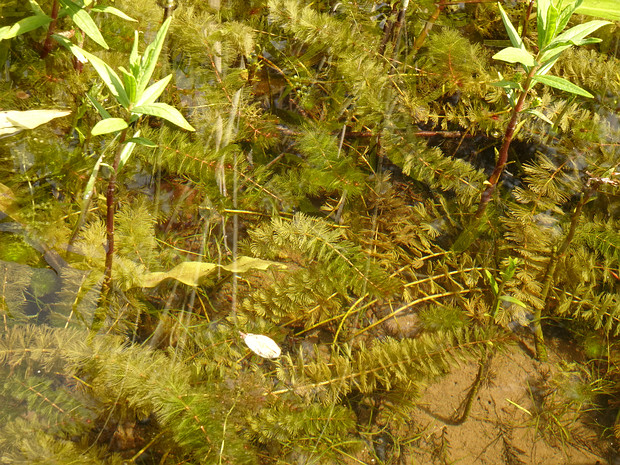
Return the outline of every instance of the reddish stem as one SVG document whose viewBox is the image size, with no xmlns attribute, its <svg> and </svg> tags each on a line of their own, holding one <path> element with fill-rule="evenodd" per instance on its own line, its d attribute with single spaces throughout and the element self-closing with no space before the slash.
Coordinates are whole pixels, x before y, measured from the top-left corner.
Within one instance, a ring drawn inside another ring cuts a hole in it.
<svg viewBox="0 0 620 465">
<path fill-rule="evenodd" d="M 56 28 L 59 9 L 59 4 L 58 0 L 54 0 L 53 2 L 51 14 L 52 21 L 50 22 L 45 40 L 41 51 L 40 56 L 43 59 L 50 53 L 53 47 L 54 43 L 51 36 L 55 33 Z"/>
<path fill-rule="evenodd" d="M 123 147 L 127 135 L 128 127 L 120 134 L 119 145 L 116 152 L 108 185 L 106 200 L 107 209 L 106 222 L 107 249 L 106 254 L 104 277 L 101 291 L 102 301 L 105 301 L 111 287 L 113 259 L 115 247 L 114 227 L 115 207 L 115 196 L 117 175 L 118 168 Z"/>
<path fill-rule="evenodd" d="M 475 220 L 482 217 L 491 198 L 495 190 L 496 186 L 507 163 L 508 157 L 508 151 L 514 136 L 520 114 L 523 108 L 527 94 L 529 90 L 532 78 L 538 68 L 532 67 L 525 82 L 523 89 L 515 106 L 512 112 L 512 116 L 507 126 L 504 138 L 494 170 L 489 178 L 487 187 L 482 194 L 478 208 L 474 216 Z"/>
</svg>

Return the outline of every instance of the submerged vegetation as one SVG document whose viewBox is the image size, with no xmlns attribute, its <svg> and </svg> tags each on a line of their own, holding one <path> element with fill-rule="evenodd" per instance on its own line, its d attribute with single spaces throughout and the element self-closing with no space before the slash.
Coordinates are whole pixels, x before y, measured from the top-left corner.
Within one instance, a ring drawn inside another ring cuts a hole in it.
<svg viewBox="0 0 620 465">
<path fill-rule="evenodd" d="M 598 409 L 606 420 L 595 426 L 601 437 L 620 437 L 620 253 L 619 46 L 617 5 L 598 11 L 568 0 L 489 3 L 262 0 L 194 1 L 116 0 L 114 8 L 94 0 L 5 0 L 0 12 L 0 463 L 283 464 L 394 463 L 416 446 L 416 427 L 389 448 L 385 438 L 403 430 L 424 389 L 462 363 L 476 366 L 477 373 L 449 424 L 466 424 L 496 355 L 517 344 L 540 361 L 546 361 L 550 336 L 574 342 L 583 362 L 577 371 L 570 359 L 552 380 L 541 375 L 536 390 L 527 386 L 537 410 L 527 411 L 540 433 L 570 443 L 569 417 Z M 447 463 L 445 436 L 441 436 L 437 463 Z"/>
</svg>

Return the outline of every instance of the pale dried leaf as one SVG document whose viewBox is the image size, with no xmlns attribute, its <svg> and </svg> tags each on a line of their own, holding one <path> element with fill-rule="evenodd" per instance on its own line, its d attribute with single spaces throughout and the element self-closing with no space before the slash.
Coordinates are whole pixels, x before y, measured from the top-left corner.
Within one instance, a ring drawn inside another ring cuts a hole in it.
<svg viewBox="0 0 620 465">
<path fill-rule="evenodd" d="M 264 358 L 273 359 L 278 358 L 281 354 L 281 350 L 277 343 L 267 336 L 249 333 L 244 333 L 240 332 L 241 336 L 248 347 L 256 354 Z"/>
</svg>

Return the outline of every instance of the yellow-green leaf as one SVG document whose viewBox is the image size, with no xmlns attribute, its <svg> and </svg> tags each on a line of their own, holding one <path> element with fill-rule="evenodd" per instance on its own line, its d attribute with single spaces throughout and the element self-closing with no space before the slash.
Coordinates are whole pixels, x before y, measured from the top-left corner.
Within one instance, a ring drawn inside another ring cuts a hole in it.
<svg viewBox="0 0 620 465">
<path fill-rule="evenodd" d="M 128 125 L 126 121 L 120 118 L 108 118 L 98 122 L 93 128 L 91 134 L 94 136 L 99 135 L 106 134 L 119 131 L 125 129 Z"/>
<path fill-rule="evenodd" d="M 220 269 L 231 272 L 240 273 L 244 273 L 253 270 L 265 270 L 271 266 L 282 268 L 286 267 L 283 264 L 276 262 L 249 257 L 240 257 L 237 261 L 228 265 L 220 265 L 215 263 L 195 262 L 183 262 L 166 272 L 154 272 L 145 274 L 138 281 L 140 287 L 153 287 L 159 284 L 166 279 L 174 279 L 190 286 L 198 286 L 201 280 L 212 273 Z"/>
</svg>

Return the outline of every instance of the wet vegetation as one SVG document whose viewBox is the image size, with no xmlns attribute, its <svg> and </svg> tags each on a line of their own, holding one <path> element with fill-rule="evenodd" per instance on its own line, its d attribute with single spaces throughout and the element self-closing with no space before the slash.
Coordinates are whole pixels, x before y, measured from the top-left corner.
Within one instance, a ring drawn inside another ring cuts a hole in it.
<svg viewBox="0 0 620 465">
<path fill-rule="evenodd" d="M 466 425 L 498 355 L 514 348 L 543 363 L 558 345 L 568 346 L 552 377 L 540 372 L 528 389 L 533 405 L 529 427 L 567 446 L 575 419 L 585 422 L 601 438 L 601 460 L 614 456 L 613 442 L 620 439 L 620 166 L 618 6 L 603 1 L 598 11 L 579 1 L 491 2 L 234 0 L 135 1 L 5 0 L 0 15 L 0 464 L 167 464 L 258 464 L 407 463 L 426 431 L 409 420 L 425 388 L 461 365 L 477 367 L 459 409 L 445 424 Z M 514 425 L 502 425 L 506 463 L 524 463 L 507 440 Z M 449 463 L 449 437 L 440 436 L 433 452 L 436 463 Z"/>
</svg>

